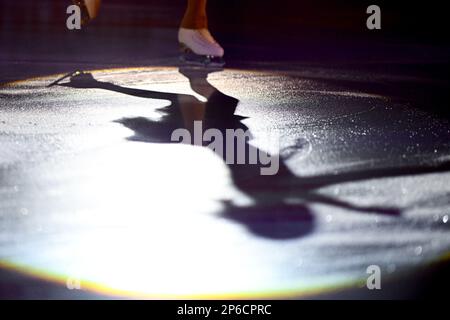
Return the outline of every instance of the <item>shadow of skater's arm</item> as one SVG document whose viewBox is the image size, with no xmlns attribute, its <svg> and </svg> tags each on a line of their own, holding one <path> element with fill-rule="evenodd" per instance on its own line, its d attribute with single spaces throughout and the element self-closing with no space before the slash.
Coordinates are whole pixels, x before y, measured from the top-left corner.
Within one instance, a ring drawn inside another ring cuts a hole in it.
<svg viewBox="0 0 450 320">
<path fill-rule="evenodd" d="M 349 172 L 334 174 L 311 177 L 306 177 L 298 178 L 303 186 L 309 189 L 313 189 L 346 182 L 354 182 L 379 178 L 389 178 L 434 173 L 445 172 L 450 171 L 450 161 L 444 161 L 439 163 L 434 163 L 427 165 L 407 166 L 380 168 L 376 168 L 354 172 Z"/>
<path fill-rule="evenodd" d="M 306 200 L 342 208 L 355 211 L 361 212 L 381 214 L 388 215 L 400 215 L 400 210 L 396 208 L 383 207 L 373 206 L 360 206 L 352 204 L 348 202 L 315 193 L 309 193 L 302 197 Z"/>
</svg>

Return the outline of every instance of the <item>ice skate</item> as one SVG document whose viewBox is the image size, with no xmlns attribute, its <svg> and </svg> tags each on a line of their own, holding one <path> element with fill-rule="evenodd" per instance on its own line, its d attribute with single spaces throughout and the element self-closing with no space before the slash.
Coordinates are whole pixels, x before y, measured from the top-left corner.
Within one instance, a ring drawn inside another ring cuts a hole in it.
<svg viewBox="0 0 450 320">
<path fill-rule="evenodd" d="M 209 67 L 220 67 L 224 66 L 225 62 L 223 59 L 224 52 L 223 48 L 219 45 L 211 35 L 208 29 L 192 29 L 180 28 L 178 34 L 178 39 L 181 50 L 180 60 L 185 64 Z"/>
</svg>

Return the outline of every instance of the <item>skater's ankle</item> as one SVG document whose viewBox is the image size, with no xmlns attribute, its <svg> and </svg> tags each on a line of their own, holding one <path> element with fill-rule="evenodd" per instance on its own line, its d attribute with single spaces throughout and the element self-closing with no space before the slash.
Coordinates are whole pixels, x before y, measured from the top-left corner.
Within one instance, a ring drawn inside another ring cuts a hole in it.
<svg viewBox="0 0 450 320">
<path fill-rule="evenodd" d="M 182 22 L 181 23 L 180 28 L 189 29 L 204 29 L 208 28 L 207 16 L 200 16 L 199 17 L 191 18 L 183 18 Z"/>
</svg>

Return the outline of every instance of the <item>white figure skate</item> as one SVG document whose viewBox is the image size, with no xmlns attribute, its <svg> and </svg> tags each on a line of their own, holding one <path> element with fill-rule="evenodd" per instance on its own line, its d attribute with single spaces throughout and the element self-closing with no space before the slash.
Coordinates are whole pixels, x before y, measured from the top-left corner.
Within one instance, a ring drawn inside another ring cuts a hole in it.
<svg viewBox="0 0 450 320">
<path fill-rule="evenodd" d="M 211 35 L 208 29 L 192 29 L 180 28 L 178 34 L 178 41 L 179 41 L 182 53 L 180 59 L 182 62 L 190 65 L 195 65 L 209 67 L 222 67 L 225 63 L 223 59 L 224 51 L 223 49 Z"/>
</svg>

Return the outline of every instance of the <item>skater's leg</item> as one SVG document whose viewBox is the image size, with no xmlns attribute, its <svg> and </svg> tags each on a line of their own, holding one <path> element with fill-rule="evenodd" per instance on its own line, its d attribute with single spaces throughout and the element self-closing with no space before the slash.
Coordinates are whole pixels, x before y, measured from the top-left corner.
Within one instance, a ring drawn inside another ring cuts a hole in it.
<svg viewBox="0 0 450 320">
<path fill-rule="evenodd" d="M 207 20 L 207 15 L 206 10 L 207 0 L 188 0 L 188 2 L 186 10 L 181 23 L 181 28 L 192 29 L 205 29 L 208 27 Z"/>
<path fill-rule="evenodd" d="M 84 0 L 89 14 L 90 18 L 93 19 L 97 16 L 100 8 L 101 2 L 101 0 Z"/>
<path fill-rule="evenodd" d="M 97 17 L 99 10 L 100 10 L 101 0 L 72 0 L 72 2 L 80 7 L 83 15 L 83 24 L 85 24 L 96 17 Z"/>
</svg>

